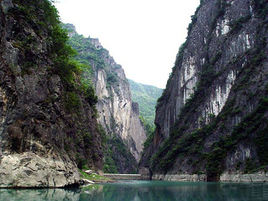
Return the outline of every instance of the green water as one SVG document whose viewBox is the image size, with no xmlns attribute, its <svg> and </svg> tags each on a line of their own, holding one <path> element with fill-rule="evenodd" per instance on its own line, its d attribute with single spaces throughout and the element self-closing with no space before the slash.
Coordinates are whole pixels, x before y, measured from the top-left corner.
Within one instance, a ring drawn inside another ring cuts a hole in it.
<svg viewBox="0 0 268 201">
<path fill-rule="evenodd" d="M 200 183 L 149 181 L 126 181 L 114 184 L 94 185 L 81 189 L 66 190 L 62 189 L 49 189 L 27 190 L 22 190 L 0 189 L 0 201 L 57 201 L 61 200 L 68 201 L 268 201 L 268 184 L 241 184 L 219 183 Z"/>
</svg>

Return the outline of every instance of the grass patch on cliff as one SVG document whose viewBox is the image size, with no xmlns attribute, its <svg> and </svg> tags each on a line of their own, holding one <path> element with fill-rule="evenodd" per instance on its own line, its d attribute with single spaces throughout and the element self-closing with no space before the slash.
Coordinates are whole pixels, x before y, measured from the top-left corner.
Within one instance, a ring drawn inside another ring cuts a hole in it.
<svg viewBox="0 0 268 201">
<path fill-rule="evenodd" d="M 68 111 L 77 111 L 77 110 L 79 111 L 80 110 L 81 102 L 80 98 L 79 97 L 76 93 L 72 92 L 66 92 L 65 99 L 65 106 Z"/>
</svg>

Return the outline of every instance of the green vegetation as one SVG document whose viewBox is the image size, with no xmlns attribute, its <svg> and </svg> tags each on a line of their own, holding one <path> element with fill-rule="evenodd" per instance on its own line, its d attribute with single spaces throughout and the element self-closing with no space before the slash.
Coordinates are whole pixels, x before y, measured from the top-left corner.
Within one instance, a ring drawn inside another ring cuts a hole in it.
<svg viewBox="0 0 268 201">
<path fill-rule="evenodd" d="M 147 138 L 145 142 L 144 143 L 144 150 L 145 150 L 151 145 L 153 141 L 154 135 L 155 130 L 152 131 L 154 132 L 149 133 L 149 135 L 147 134 Z M 147 133 L 148 133 L 148 131 L 146 131 Z"/>
<path fill-rule="evenodd" d="M 20 49 L 20 60 L 22 68 L 22 73 L 30 73 L 30 67 L 37 66 L 40 59 L 35 52 L 39 52 L 38 48 L 38 44 L 40 43 L 39 39 L 45 35 L 48 34 L 47 40 L 51 40 L 48 47 L 51 51 L 58 44 L 57 42 L 61 41 L 63 37 L 58 29 L 59 20 L 56 8 L 47 0 L 33 2 L 25 0 L 14 0 L 13 3 L 18 5 L 10 9 L 8 14 L 19 20 L 24 20 L 24 26 L 27 27 L 27 26 L 32 27 L 36 30 L 37 38 L 31 34 L 25 34 L 24 30 L 19 24 L 19 23 L 15 25 L 14 42 L 14 46 Z M 63 53 L 57 47 L 54 51 L 60 54 Z M 65 47 L 66 52 L 69 54 L 70 49 Z M 58 47 L 61 48 L 62 46 Z"/>
<path fill-rule="evenodd" d="M 65 31 L 61 28 L 58 13 L 55 7 L 48 0 L 38 1 L 31 2 L 26 0 L 19 1 L 15 0 L 14 3 L 16 3 L 20 6 L 13 8 L 10 12 L 18 17 L 23 18 L 27 22 L 29 26 L 36 26 L 34 29 L 39 31 L 39 37 L 43 37 L 46 33 L 49 36 L 46 36 L 49 52 L 49 57 L 53 62 L 53 71 L 60 75 L 62 79 L 68 83 L 74 82 L 73 73 L 79 72 L 79 67 L 73 62 L 72 58 L 76 52 L 67 44 L 68 37 Z M 40 59 L 38 59 L 34 51 L 37 50 L 37 44 L 39 44 L 39 38 L 32 35 L 26 36 L 17 36 L 16 45 L 20 47 L 24 51 L 25 57 L 23 66 L 28 68 L 31 67 L 37 66 Z M 27 70 L 29 69 L 22 69 Z"/>
<path fill-rule="evenodd" d="M 149 134 L 151 133 L 154 127 L 155 112 L 155 108 L 157 100 L 160 97 L 163 90 L 153 86 L 141 84 L 133 81 L 132 80 L 128 80 L 130 85 L 130 89 L 132 94 L 132 99 L 133 101 L 138 103 L 139 105 L 140 113 L 142 122 L 144 123 L 145 127 Z"/>
<path fill-rule="evenodd" d="M 154 126 L 153 124 L 149 124 L 148 121 L 147 121 L 142 117 L 144 116 L 141 116 L 139 117 L 145 129 L 147 137 L 154 134 L 154 129 L 155 131 Z"/>
<path fill-rule="evenodd" d="M 112 137 L 114 138 L 110 139 L 111 142 L 108 144 L 111 144 L 116 150 L 117 148 L 117 153 L 118 153 L 124 157 L 122 158 L 128 159 L 129 155 L 128 157 L 128 150 L 127 150 L 125 145 L 122 141 L 122 140 L 116 137 Z"/>
<path fill-rule="evenodd" d="M 105 150 L 104 157 L 104 164 L 103 171 L 106 173 L 118 173 L 118 171 L 114 160 L 112 156 L 113 156 L 113 154 L 110 148 L 108 148 Z"/>
<path fill-rule="evenodd" d="M 108 88 L 109 88 L 117 83 L 119 78 L 118 77 L 115 73 L 111 72 L 107 72 L 107 84 Z"/>
<path fill-rule="evenodd" d="M 129 173 L 137 173 L 137 165 L 132 163 L 136 161 L 135 159 L 121 139 L 115 136 L 107 140 L 107 144 L 105 145 L 104 156 L 104 164 L 103 171 L 106 173 L 123 173 L 121 172 L 126 171 Z"/>
<path fill-rule="evenodd" d="M 78 168 L 81 169 L 89 169 L 87 163 L 89 162 L 84 158 L 82 158 L 78 153 L 76 156 L 76 163 Z"/>
<path fill-rule="evenodd" d="M 76 93 L 72 92 L 67 92 L 65 96 L 66 96 L 65 99 L 66 103 L 65 101 L 65 106 L 68 111 L 75 111 L 80 109 L 81 102 L 78 95 Z"/>
<path fill-rule="evenodd" d="M 62 27 L 69 33 L 73 33 L 68 42 L 79 54 L 76 57 L 77 60 L 82 63 L 87 65 L 92 66 L 92 62 L 94 62 L 95 68 L 98 69 L 103 69 L 106 67 L 105 62 L 103 59 L 102 55 L 108 52 L 108 51 L 102 48 L 98 49 L 92 44 L 91 39 L 90 37 L 86 38 L 82 35 L 77 34 L 72 24 L 62 24 Z"/>
<path fill-rule="evenodd" d="M 103 127 L 99 124 L 97 129 L 100 134 L 101 134 L 102 142 L 102 147 L 104 147 L 104 158 L 103 163 L 104 161 L 103 167 L 103 171 L 106 173 L 118 173 L 118 168 L 117 170 L 116 164 L 113 158 L 114 153 L 111 150 L 111 145 L 109 144 L 109 140 L 107 135 Z"/>
<path fill-rule="evenodd" d="M 152 167 L 156 167 L 157 165 L 160 170 L 162 170 L 167 171 L 172 168 L 176 158 L 186 156 L 188 152 L 190 152 L 195 153 L 200 155 L 202 151 L 203 141 L 208 134 L 212 132 L 214 125 L 208 125 L 204 127 L 204 128 L 196 130 L 195 132 L 189 133 L 191 134 L 181 136 L 185 130 L 186 128 L 187 127 L 182 127 L 178 130 L 175 128 L 168 139 L 164 141 L 163 145 L 162 145 L 157 153 L 153 156 L 151 161 L 152 165 Z"/>
<path fill-rule="evenodd" d="M 132 163 L 136 161 L 134 157 L 127 148 L 126 146 L 121 139 L 115 136 L 110 139 L 108 139 L 107 144 L 107 149 L 105 157 L 105 172 L 114 173 L 121 172 L 124 170 L 123 169 L 127 169 L 129 174 L 130 173 L 137 173 L 137 166 Z M 120 168 L 124 165 L 125 167 L 122 169 Z M 117 168 L 116 166 L 115 164 L 117 164 Z"/>
<path fill-rule="evenodd" d="M 79 152 L 75 154 L 75 160 L 77 165 L 79 169 L 89 169 L 89 165 L 91 165 L 94 160 L 99 158 L 99 152 L 96 152 L 95 147 L 97 146 L 95 145 L 100 146 L 99 142 L 97 140 L 101 140 L 101 145 L 104 149 L 106 147 L 106 143 L 107 137 L 105 132 L 101 126 L 101 125 L 97 124 L 97 128 L 96 131 L 89 130 L 82 127 L 77 128 L 77 129 L 76 133 L 72 136 L 73 137 L 67 136 L 64 141 L 65 145 L 65 150 L 68 151 L 72 151 L 70 146 L 73 142 L 78 148 L 79 149 L 84 148 L 85 152 L 85 156 Z M 99 137 L 100 135 L 100 138 L 96 138 Z"/>
<path fill-rule="evenodd" d="M 102 126 L 103 125 L 98 124 L 97 130 L 99 134 L 100 132 L 101 135 L 103 146 L 106 145 L 107 141 L 107 136 L 106 132 Z"/>
<path fill-rule="evenodd" d="M 69 112 L 78 110 L 81 103 L 79 97 L 82 93 L 90 105 L 94 107 L 97 101 L 94 90 L 90 81 L 83 79 L 81 75 L 89 69 L 91 68 L 78 62 L 74 59 L 76 51 L 67 44 L 69 38 L 68 37 L 66 30 L 62 29 L 57 10 L 56 9 L 49 0 L 36 1 L 20 0 L 15 0 L 12 2 L 18 4 L 14 8 L 10 10 L 9 15 L 12 15 L 20 20 L 23 19 L 27 23 L 25 26 L 33 27 L 37 34 L 37 36 L 26 34 L 20 34 L 25 32 L 18 26 L 17 31 L 21 33 L 19 34 L 14 33 L 16 37 L 15 38 L 14 46 L 20 49 L 20 60 L 22 64 L 22 73 L 27 74 L 31 73 L 31 68 L 34 68 L 40 65 L 41 57 L 47 57 L 51 59 L 52 64 L 49 68 L 52 74 L 54 73 L 59 75 L 64 83 L 64 87 L 66 88 L 65 103 L 66 108 Z M 38 49 L 38 45 L 43 38 L 45 38 L 49 55 L 45 55 Z"/>
<path fill-rule="evenodd" d="M 247 159 L 245 163 L 245 167 L 244 172 L 246 174 L 250 173 L 256 169 L 257 167 L 257 166 L 256 162 L 251 159 Z"/>
<path fill-rule="evenodd" d="M 151 124 L 150 124 L 141 116 L 140 115 L 140 119 L 145 129 L 146 135 L 147 137 L 143 145 L 144 145 L 144 150 L 146 150 L 150 145 L 152 143 L 155 132 L 155 126 Z"/>
<path fill-rule="evenodd" d="M 68 44 L 70 44 L 78 53 L 75 58 L 81 63 L 85 66 L 92 66 L 93 68 L 94 69 L 88 68 L 82 68 L 84 69 L 82 75 L 84 80 L 91 82 L 91 81 L 93 77 L 93 71 L 97 73 L 97 70 L 101 69 L 105 71 L 107 76 L 106 79 L 107 89 L 114 88 L 117 93 L 118 86 L 118 82 L 120 78 L 118 76 L 114 71 L 114 69 L 119 68 L 119 65 L 110 66 L 105 59 L 107 59 L 107 55 L 109 55 L 109 52 L 105 49 L 98 45 L 97 39 L 93 39 L 89 37 L 85 38 L 83 35 L 79 35 L 76 31 L 74 26 L 70 24 L 62 24 L 62 27 L 69 33 L 71 33 L 71 37 L 69 39 Z M 92 102 L 96 102 L 96 99 L 93 99 Z"/>
<path fill-rule="evenodd" d="M 97 174 L 96 173 L 88 174 L 83 171 L 84 170 L 79 170 L 80 174 L 82 178 L 83 179 L 87 179 L 91 181 L 98 182 L 106 181 L 110 181 L 112 180 L 108 178 Z"/>
</svg>

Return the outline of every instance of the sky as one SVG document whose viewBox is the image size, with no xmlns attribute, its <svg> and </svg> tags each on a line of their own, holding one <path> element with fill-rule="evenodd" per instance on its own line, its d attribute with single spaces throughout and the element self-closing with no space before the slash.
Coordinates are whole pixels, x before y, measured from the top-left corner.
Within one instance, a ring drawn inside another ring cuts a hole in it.
<svg viewBox="0 0 268 201">
<path fill-rule="evenodd" d="M 56 0 L 55 6 L 57 7 L 62 22 L 74 24 L 78 33 L 84 35 L 85 37 L 98 38 L 105 49 L 107 49 L 116 62 L 122 66 L 128 78 L 140 83 L 152 85 L 161 88 L 165 88 L 168 77 L 175 62 L 176 56 L 180 46 L 185 40 L 187 33 L 187 28 L 195 11 L 199 4 L 200 0 Z"/>
</svg>

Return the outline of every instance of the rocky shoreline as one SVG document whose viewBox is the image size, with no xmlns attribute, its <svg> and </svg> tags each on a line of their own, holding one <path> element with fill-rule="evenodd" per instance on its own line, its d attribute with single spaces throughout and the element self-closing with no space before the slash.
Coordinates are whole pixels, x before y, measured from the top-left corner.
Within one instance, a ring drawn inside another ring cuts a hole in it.
<svg viewBox="0 0 268 201">
<path fill-rule="evenodd" d="M 265 173 L 263 170 L 262 172 L 258 172 L 253 174 L 231 174 L 225 173 L 221 175 L 220 180 L 222 182 L 242 182 L 251 183 L 249 182 L 255 183 L 259 183 L 268 182 L 268 172 Z"/>
<path fill-rule="evenodd" d="M 250 174 L 228 173 L 223 173 L 220 177 L 219 183 L 220 182 L 235 182 L 240 183 L 238 182 L 245 183 L 261 183 L 268 182 L 268 172 L 261 171 L 256 173 Z M 192 175 L 188 174 L 169 174 L 165 175 L 161 174 L 156 174 L 152 176 L 152 180 L 156 180 L 175 181 L 179 181 L 198 182 L 206 182 L 208 177 L 204 174 L 199 174 L 201 175 L 195 174 Z"/>
<path fill-rule="evenodd" d="M 201 175 L 193 174 L 194 175 L 186 174 L 170 174 L 164 175 L 160 174 L 156 174 L 152 176 L 152 180 L 157 180 L 174 181 L 190 181 L 195 182 L 206 181 L 207 179 L 206 175 L 202 174 Z"/>
<path fill-rule="evenodd" d="M 22 154 L 9 154 L 3 155 L 0 161 L 1 168 L 0 171 L 0 188 L 55 188 L 60 187 L 60 188 L 74 185 L 79 183 L 79 174 L 75 164 L 66 156 L 62 157 L 55 155 L 40 156 L 36 154 L 29 152 L 25 152 Z"/>
<path fill-rule="evenodd" d="M 30 152 L 25 152 L 22 154 L 16 154 L 4 153 L 0 159 L 0 188 L 17 188 L 21 189 L 28 188 L 77 188 L 80 186 L 94 184 L 113 182 L 114 181 L 101 175 L 103 174 L 94 173 L 93 170 L 79 170 L 74 162 L 69 158 L 65 155 L 64 157 L 58 155 L 51 150 L 48 155 L 44 156 L 40 156 L 34 153 Z"/>
</svg>

